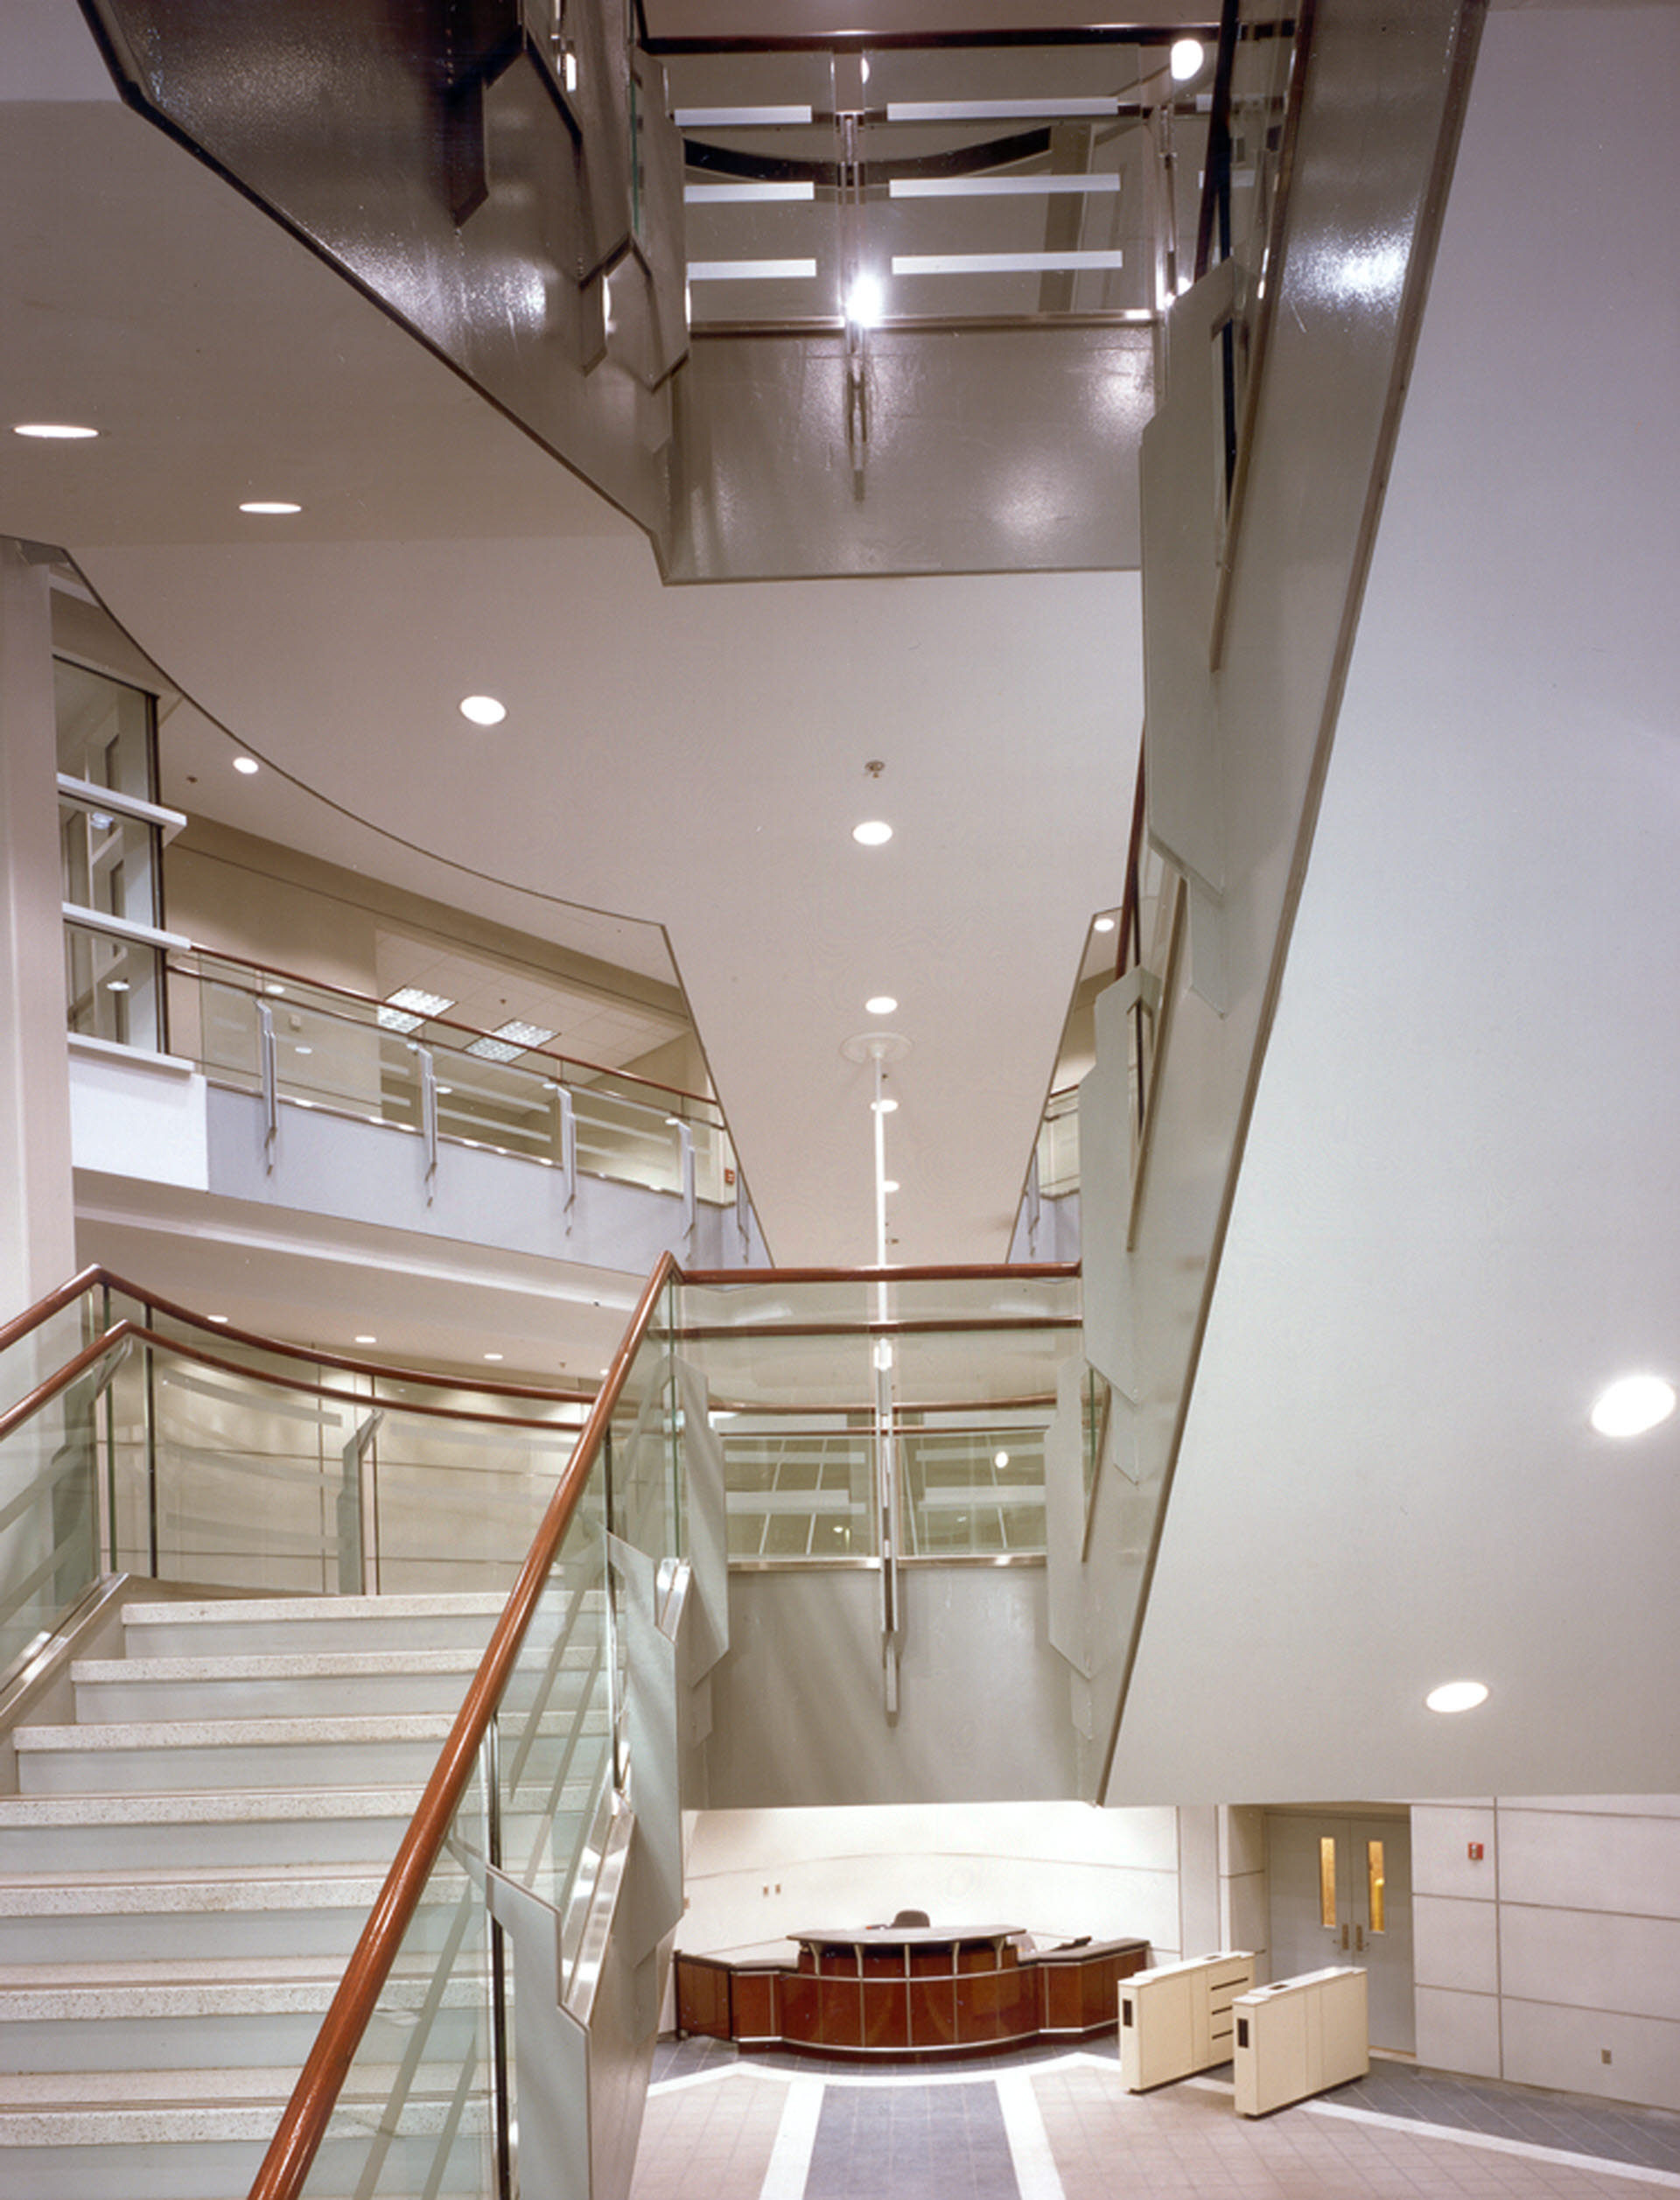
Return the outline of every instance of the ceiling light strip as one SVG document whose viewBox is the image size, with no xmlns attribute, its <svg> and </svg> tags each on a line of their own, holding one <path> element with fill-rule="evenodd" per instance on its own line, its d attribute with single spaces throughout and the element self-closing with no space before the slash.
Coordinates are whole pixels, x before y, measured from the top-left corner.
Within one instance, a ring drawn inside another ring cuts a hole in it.
<svg viewBox="0 0 1680 2200">
<path fill-rule="evenodd" d="M 1007 120 L 1098 119 L 1115 117 L 1121 109 L 1118 95 L 1085 96 L 1054 99 L 1034 99 L 956 102 L 889 102 L 886 110 L 888 123 L 931 123 Z"/>
<path fill-rule="evenodd" d="M 815 279 L 818 270 L 816 258 L 788 258 L 770 260 L 738 260 L 692 262 L 688 264 L 688 277 L 690 282 L 794 280 Z"/>
<path fill-rule="evenodd" d="M 1040 175 L 1036 176 L 906 178 L 892 179 L 888 185 L 890 199 L 931 199 L 1033 196 L 1050 194 L 1114 194 L 1121 188 L 1118 174 Z"/>
<path fill-rule="evenodd" d="M 893 256 L 891 270 L 894 276 L 1001 274 L 1116 270 L 1123 266 L 1123 256 L 1119 250 Z"/>
<path fill-rule="evenodd" d="M 815 200 L 816 184 L 808 179 L 685 186 L 683 195 L 686 205 L 758 204 L 770 202 L 809 202 Z"/>
<path fill-rule="evenodd" d="M 755 107 L 718 107 L 676 109 L 673 118 L 678 129 L 780 127 L 811 123 L 814 111 L 809 105 L 788 104 Z"/>
</svg>

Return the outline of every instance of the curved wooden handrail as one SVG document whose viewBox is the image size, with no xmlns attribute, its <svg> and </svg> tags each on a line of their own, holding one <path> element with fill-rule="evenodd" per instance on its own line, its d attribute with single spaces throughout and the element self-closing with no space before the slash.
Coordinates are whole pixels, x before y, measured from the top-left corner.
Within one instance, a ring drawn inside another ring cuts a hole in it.
<svg viewBox="0 0 1680 2200">
<path fill-rule="evenodd" d="M 40 1300 L 20 1312 L 0 1328 L 0 1352 L 4 1351 L 89 1289 L 108 1279 L 105 1272 L 96 1265 L 88 1266 Z"/>
<path fill-rule="evenodd" d="M 102 1333 L 26 1395 L 0 1414 L 0 1443 L 4 1443 L 20 1426 L 130 1338 L 145 1335 L 126 1318 Z"/>
<path fill-rule="evenodd" d="M 458 1374 L 446 1375 L 298 1345 L 209 1318 L 144 1286 L 136 1285 L 102 1265 L 94 1263 L 0 1328 L 1 1352 L 89 1289 L 102 1286 L 220 1340 L 235 1342 L 275 1356 L 379 1379 L 442 1390 L 473 1391 L 486 1396 L 550 1404 L 592 1405 L 596 1392 L 581 1389 L 549 1387 Z M 178 1341 L 157 1337 L 151 1341 L 174 1347 Z"/>
<path fill-rule="evenodd" d="M 250 2200 L 298 2200 L 368 2022 L 477 1762 L 479 1751 L 592 1468 L 602 1452 L 606 1431 L 629 1370 L 664 1290 L 681 1272 L 667 1252 L 648 1279 L 573 1455 L 559 1483 L 318 2033 L 251 2190 Z"/>
</svg>

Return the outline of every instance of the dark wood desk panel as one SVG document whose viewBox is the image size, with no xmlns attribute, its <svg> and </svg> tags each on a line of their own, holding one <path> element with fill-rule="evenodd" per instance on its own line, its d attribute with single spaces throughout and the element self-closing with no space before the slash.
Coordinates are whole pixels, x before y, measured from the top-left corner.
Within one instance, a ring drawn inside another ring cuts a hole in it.
<svg viewBox="0 0 1680 2200">
<path fill-rule="evenodd" d="M 928 2059 L 997 2049 L 1040 2038 L 1078 2039 L 1116 2028 L 1118 1980 L 1147 1965 L 1149 1944 L 1141 1939 L 1092 1944 L 1019 1957 L 1012 1928 L 961 1930 L 876 1928 L 865 1931 L 802 1934 L 795 1964 L 760 1960 L 732 1966 L 718 1958 L 676 1956 L 678 2028 L 755 2045 L 779 2044 L 869 2059 Z"/>
</svg>

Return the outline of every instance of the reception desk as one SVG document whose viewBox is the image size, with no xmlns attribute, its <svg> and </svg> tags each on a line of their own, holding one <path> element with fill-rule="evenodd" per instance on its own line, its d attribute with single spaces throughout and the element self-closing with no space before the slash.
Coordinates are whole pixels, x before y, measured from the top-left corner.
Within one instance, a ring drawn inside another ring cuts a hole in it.
<svg viewBox="0 0 1680 2200">
<path fill-rule="evenodd" d="M 1148 1963 L 1149 1943 L 1138 1939 L 1081 1944 L 1022 1955 L 1020 1929 L 1002 1924 L 956 1928 L 901 1926 L 794 1933 L 797 1958 L 738 1961 L 679 1952 L 676 1958 L 678 2030 L 732 2040 L 744 2047 L 787 2047 L 855 2057 L 937 2057 L 1014 2047 L 1040 2039 L 1077 2041 L 1116 2028 L 1118 1982 Z"/>
</svg>

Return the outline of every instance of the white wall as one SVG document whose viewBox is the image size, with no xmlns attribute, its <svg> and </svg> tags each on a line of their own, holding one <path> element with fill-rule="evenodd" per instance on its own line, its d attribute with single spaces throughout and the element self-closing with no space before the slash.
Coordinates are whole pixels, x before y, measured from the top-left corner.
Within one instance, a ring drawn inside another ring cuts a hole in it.
<svg viewBox="0 0 1680 2200">
<path fill-rule="evenodd" d="M 1424 2064 L 1680 2110 L 1680 1797 L 1586 1797 L 1572 1798 L 1495 1798 L 1412 1806 L 1418 2057 Z M 1471 1860 L 1470 1844 L 1482 1845 L 1481 1860 Z"/>
<path fill-rule="evenodd" d="M 904 1908 L 923 1908 L 934 1922 L 1017 1924 L 1044 1938 L 1146 1937 L 1155 1960 L 1171 1960 L 1180 1953 L 1179 1815 L 1170 1808 L 1106 1811 L 1077 1802 L 702 1811 L 691 1820 L 686 1873 L 687 1909 L 677 1944 L 696 1952 L 741 1952 L 804 1929 L 878 1923 Z"/>
</svg>

